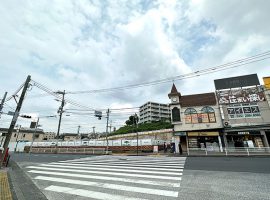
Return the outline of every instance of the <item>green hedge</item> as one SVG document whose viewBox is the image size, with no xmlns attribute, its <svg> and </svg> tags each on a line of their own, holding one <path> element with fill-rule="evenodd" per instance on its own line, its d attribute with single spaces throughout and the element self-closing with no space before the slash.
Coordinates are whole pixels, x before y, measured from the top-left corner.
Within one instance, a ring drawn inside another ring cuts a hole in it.
<svg viewBox="0 0 270 200">
<path fill-rule="evenodd" d="M 139 124 L 137 129 L 135 126 L 126 126 L 128 125 L 119 128 L 119 129 L 114 132 L 110 134 L 109 135 L 109 136 L 114 135 L 124 134 L 131 133 L 138 131 L 138 132 L 147 131 L 157 130 L 173 128 L 173 124 L 172 126 L 171 123 L 167 122 L 151 122 L 153 123 L 149 123 Z"/>
</svg>

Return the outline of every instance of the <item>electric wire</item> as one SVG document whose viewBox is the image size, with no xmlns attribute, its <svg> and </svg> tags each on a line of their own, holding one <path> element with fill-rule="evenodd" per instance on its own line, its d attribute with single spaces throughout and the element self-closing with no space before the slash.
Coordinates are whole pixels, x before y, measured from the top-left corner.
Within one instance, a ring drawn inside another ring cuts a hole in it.
<svg viewBox="0 0 270 200">
<path fill-rule="evenodd" d="M 257 62 L 268 59 L 270 58 L 270 51 L 266 51 L 266 52 L 252 56 L 234 61 L 224 64 L 213 67 L 208 68 L 201 70 L 200 70 L 186 74 L 176 76 L 147 82 L 123 86 L 112 88 L 99 89 L 95 90 L 75 91 L 67 92 L 67 94 L 76 94 L 93 93 L 108 92 L 122 90 L 141 87 L 155 85 L 169 82 L 173 81 L 186 79 L 195 77 L 207 74 L 225 70 L 238 67 L 249 64 Z"/>
</svg>

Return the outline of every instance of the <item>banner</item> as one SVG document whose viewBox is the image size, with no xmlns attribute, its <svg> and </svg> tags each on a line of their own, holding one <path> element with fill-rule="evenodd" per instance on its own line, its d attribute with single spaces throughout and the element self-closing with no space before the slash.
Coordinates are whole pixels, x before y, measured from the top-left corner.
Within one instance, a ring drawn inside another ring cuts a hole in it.
<svg viewBox="0 0 270 200">
<path fill-rule="evenodd" d="M 261 101 L 265 101 L 265 97 L 263 91 L 261 87 L 253 87 L 251 88 L 239 89 L 235 89 L 223 91 L 217 91 L 217 96 L 219 104 L 227 104 L 244 103 L 257 102 Z"/>
</svg>

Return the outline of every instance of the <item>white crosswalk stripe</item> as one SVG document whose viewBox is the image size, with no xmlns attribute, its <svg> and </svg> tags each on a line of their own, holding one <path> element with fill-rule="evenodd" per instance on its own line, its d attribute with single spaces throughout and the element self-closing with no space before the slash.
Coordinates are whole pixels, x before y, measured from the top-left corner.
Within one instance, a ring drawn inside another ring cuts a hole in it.
<svg viewBox="0 0 270 200">
<path fill-rule="evenodd" d="M 61 193 L 68 195 L 77 195 L 87 199 L 87 198 L 98 199 L 120 199 L 159 199 L 176 199 L 178 196 L 179 190 L 186 158 L 154 158 L 140 157 L 132 158 L 124 157 L 96 158 L 90 157 L 88 158 L 76 159 L 49 163 L 26 167 L 31 176 L 37 181 L 43 185 L 45 185 L 44 190 L 52 192 Z"/>
</svg>

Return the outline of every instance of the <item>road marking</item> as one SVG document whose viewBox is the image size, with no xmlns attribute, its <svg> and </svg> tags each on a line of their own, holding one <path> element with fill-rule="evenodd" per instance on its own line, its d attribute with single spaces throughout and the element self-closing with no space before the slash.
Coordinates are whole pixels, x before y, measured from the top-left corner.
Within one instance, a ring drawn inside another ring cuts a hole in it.
<svg viewBox="0 0 270 200">
<path fill-rule="evenodd" d="M 66 163 L 67 162 L 76 161 L 74 162 L 79 161 L 92 161 L 90 160 L 92 159 L 86 158 L 88 159 L 76 159 L 70 160 L 58 161 L 61 162 Z M 104 162 L 111 161 L 115 161 L 115 159 L 111 160 L 113 159 L 108 159 L 110 160 L 104 160 Z M 92 160 L 93 161 L 101 161 L 99 160 Z"/>
<path fill-rule="evenodd" d="M 127 178 L 123 178 L 104 176 L 86 175 L 81 174 L 77 174 L 65 173 L 48 171 L 30 170 L 29 173 L 41 174 L 52 175 L 63 176 L 79 178 L 85 178 L 102 180 L 115 181 L 131 183 L 143 184 L 150 185 L 154 185 L 170 187 L 180 187 L 180 183 L 168 182 L 156 181 L 142 180 Z M 181 176 L 180 179 L 181 181 Z"/>
<path fill-rule="evenodd" d="M 137 164 L 142 165 L 149 164 L 153 165 L 168 166 L 178 166 L 180 164 L 185 164 L 185 161 L 176 163 L 176 162 L 171 163 L 161 162 L 150 162 L 152 161 L 146 162 L 107 162 L 109 163 L 103 162 L 88 162 L 82 161 L 84 162 L 80 161 L 81 162 L 76 161 L 78 162 L 68 162 L 71 163 L 75 163 L 90 164 L 103 164 L 103 163 L 107 165 L 114 164 L 127 164 L 125 163 L 132 164 Z"/>
<path fill-rule="evenodd" d="M 101 160 L 83 159 L 75 159 L 71 160 L 59 161 L 60 162 L 86 162 L 97 163 L 102 162 L 111 163 L 118 162 L 116 163 L 123 162 L 135 163 L 146 162 L 157 162 L 164 163 L 169 162 L 167 163 L 174 162 L 178 163 L 181 162 L 185 162 L 186 158 L 182 158 L 182 159 L 150 159 L 144 160 L 146 159 L 131 159 L 133 160 L 127 159 L 113 159 Z"/>
<path fill-rule="evenodd" d="M 151 163 L 145 164 L 141 164 L 140 162 L 140 164 L 124 163 L 112 163 L 114 164 L 108 163 L 98 163 L 98 165 L 111 166 L 134 166 L 147 167 L 164 168 L 168 168 L 173 169 L 182 168 L 179 166 L 184 166 L 184 162 L 183 164 L 169 165 L 163 165 L 165 164 L 159 165 L 152 165 Z M 90 164 L 92 163 L 78 162 L 73 162 L 71 163 L 68 164 Z M 94 162 L 93 166 L 95 164 Z M 54 165 L 54 162 L 53 163 Z"/>
<path fill-rule="evenodd" d="M 121 165 L 123 166 L 115 165 L 109 165 L 93 164 L 76 164 L 70 163 L 65 165 L 72 166 L 82 166 L 89 167 L 87 166 L 92 167 L 92 166 L 95 167 L 99 167 L 112 169 L 115 168 L 119 169 L 120 166 L 123 169 L 151 169 L 153 171 L 178 171 L 179 169 L 183 169 L 184 167 L 183 165 L 178 167 L 179 168 L 160 168 L 155 166 L 151 166 L 151 168 L 147 167 L 141 167 L 131 166 L 127 166 Z M 57 165 L 61 165 L 64 163 L 60 163 L 54 162 L 49 164 Z"/>
<path fill-rule="evenodd" d="M 81 189 L 72 188 L 68 187 L 64 187 L 56 186 L 53 185 L 46 188 L 44 189 L 50 191 L 65 193 L 86 197 L 103 200 L 140 200 L 144 200 L 146 199 L 139 198 L 135 198 L 119 195 L 113 195 L 105 193 L 98 192 L 85 190 Z"/>
<path fill-rule="evenodd" d="M 41 176 L 39 176 L 34 179 L 50 181 L 54 182 L 58 182 L 71 184 L 84 185 L 98 187 L 107 188 L 105 189 L 119 190 L 131 192 L 141 193 L 148 194 L 163 196 L 172 197 L 178 197 L 178 192 L 172 191 L 155 189 L 151 188 L 147 188 L 130 186 L 121 185 L 104 183 L 95 182 L 87 181 L 76 180 L 60 178 L 47 177 Z"/>
<path fill-rule="evenodd" d="M 37 169 L 53 171 L 57 171 L 74 172 L 79 172 L 83 173 L 98 174 L 112 175 L 125 176 L 135 177 L 148 178 L 156 179 L 171 180 L 181 180 L 181 178 L 179 177 L 168 177 L 153 175 L 147 175 L 139 174 L 131 173 L 133 174 L 128 173 L 124 173 L 110 172 L 92 171 L 81 170 L 69 169 L 50 168 L 49 167 L 31 166 L 29 166 L 26 168 Z M 179 175 L 182 175 L 182 173 L 179 173 Z"/>
<path fill-rule="evenodd" d="M 46 164 L 42 164 L 39 166 L 52 167 L 64 168 L 75 169 L 82 169 L 91 170 L 104 171 L 108 171 L 125 172 L 134 172 L 138 173 L 139 172 L 147 174 L 155 174 L 172 175 L 179 175 L 179 173 L 181 171 L 183 171 L 183 169 L 180 169 L 178 170 L 179 172 L 170 172 L 156 171 L 151 170 L 153 169 L 148 169 L 152 171 L 147 171 L 146 169 L 142 170 L 140 170 L 124 169 L 120 168 L 116 169 L 110 168 L 90 167 L 76 166 L 68 166 L 67 164 L 61 165 Z"/>
<path fill-rule="evenodd" d="M 173 161 L 169 160 L 125 160 L 127 161 L 119 160 L 113 160 L 109 161 L 111 160 L 105 161 L 107 160 L 101 161 L 97 160 L 93 161 L 87 160 L 71 160 L 67 162 L 79 162 L 96 163 L 108 163 L 106 164 L 115 163 L 138 163 L 136 164 L 144 163 L 159 163 L 164 164 L 168 163 L 169 164 L 174 164 L 183 163 L 186 161 L 184 160 L 177 160 Z"/>
</svg>

